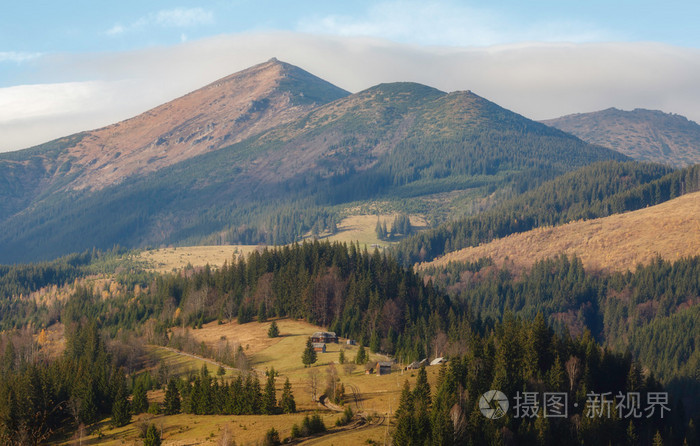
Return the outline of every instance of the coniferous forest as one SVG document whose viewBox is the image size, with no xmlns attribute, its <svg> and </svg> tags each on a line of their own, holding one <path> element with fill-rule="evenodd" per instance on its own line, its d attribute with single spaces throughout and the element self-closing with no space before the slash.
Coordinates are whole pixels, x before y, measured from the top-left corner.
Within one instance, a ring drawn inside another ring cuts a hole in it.
<svg viewBox="0 0 700 446">
<path fill-rule="evenodd" d="M 217 269 L 207 267 L 168 274 L 121 274 L 126 293 L 122 298 L 103 299 L 90 289 L 78 287 L 68 300 L 37 312 L 40 316 L 31 320 L 3 313 L 8 326 L 47 325 L 57 318 L 66 326 L 66 350 L 60 358 L 51 360 L 34 354 L 32 342 L 10 331 L 2 337 L 0 393 L 3 402 L 0 427 L 5 443 L 41 443 L 65 425 L 77 428 L 109 414 L 117 424 L 143 408 L 143 388 L 159 385 L 167 390 L 163 413 L 222 414 L 276 414 L 293 407 L 293 395 L 275 395 L 275 370 L 269 371 L 264 385 L 254 373 L 227 382 L 214 377 L 205 369 L 184 379 L 156 379 L 157 384 L 133 378 L 134 364 L 118 347 L 129 333 L 138 334 L 143 326 L 150 326 L 150 342 L 166 345 L 179 340 L 167 336 L 171 326 L 197 326 L 210 321 L 235 319 L 240 323 L 280 316 L 306 320 L 364 344 L 373 352 L 388 353 L 404 363 L 441 354 L 451 359 L 442 370 L 436 389 L 405 388 L 396 416 L 394 444 L 478 444 L 516 441 L 520 444 L 589 444 L 598 438 L 612 444 L 651 444 L 657 436 L 667 444 L 681 444 L 695 435 L 693 417 L 697 422 L 697 392 L 696 311 L 680 309 L 688 296 L 699 295 L 698 257 L 671 263 L 660 260 L 631 273 L 603 276 L 587 275 L 578 259 L 560 258 L 539 263 L 518 278 L 492 266 L 488 260 L 423 278 L 385 254 L 339 243 L 307 242 L 251 254 Z M 514 396 L 556 393 L 567 398 L 569 413 L 566 419 L 536 417 L 531 411 L 545 408 L 544 401 L 522 405 L 501 419 L 486 424 L 479 406 L 481 394 L 495 388 Z M 645 416 L 629 417 L 619 397 L 638 393 Z M 589 416 L 597 405 L 594 395 L 600 395 L 618 416 Z M 644 307 L 654 295 L 661 298 L 653 314 Z M 16 294 L 3 294 L 3 301 L 22 301 Z M 6 287 L 18 286 L 20 280 L 7 277 Z M 657 416 L 648 417 L 650 400 Z M 474 280 L 462 281 L 466 270 Z"/>
</svg>

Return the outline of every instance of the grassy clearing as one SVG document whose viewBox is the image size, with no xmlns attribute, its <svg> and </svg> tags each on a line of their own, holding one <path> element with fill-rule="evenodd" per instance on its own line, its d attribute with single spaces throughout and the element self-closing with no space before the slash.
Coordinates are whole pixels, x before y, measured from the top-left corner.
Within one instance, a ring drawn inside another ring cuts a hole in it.
<svg viewBox="0 0 700 446">
<path fill-rule="evenodd" d="M 386 224 L 389 230 L 391 230 L 391 225 L 398 213 L 390 213 L 392 214 L 370 215 L 355 215 L 349 216 L 343 219 L 338 227 L 338 233 L 328 237 L 328 240 L 348 243 L 353 242 L 359 242 L 361 246 L 369 248 L 376 246 L 384 248 L 389 246 L 396 242 L 382 241 L 378 239 L 375 231 L 377 220 Z M 411 223 L 415 230 L 421 230 L 427 228 L 427 224 L 425 220 L 422 216 L 412 215 L 410 217 Z"/>
<path fill-rule="evenodd" d="M 185 375 L 192 371 L 199 372 L 205 364 L 212 376 L 217 376 L 218 364 L 213 361 L 174 351 L 163 347 L 155 346 L 149 346 L 148 348 L 155 357 L 159 365 L 164 364 L 172 375 L 177 376 Z M 223 376 L 225 379 L 239 375 L 237 371 L 225 368 L 226 372 Z"/>
<path fill-rule="evenodd" d="M 365 367 L 358 365 L 348 367 L 338 364 L 341 347 L 345 352 L 346 361 L 353 361 L 360 347 L 346 345 L 342 339 L 340 344 L 327 344 L 327 353 L 318 353 L 318 361 L 311 368 L 304 368 L 301 359 L 308 335 L 323 328 L 305 322 L 288 319 L 277 319 L 281 337 L 267 338 L 267 332 L 270 322 L 261 323 L 253 322 L 241 325 L 234 322 L 227 324 L 207 324 L 201 329 L 191 331 L 191 335 L 200 342 L 215 342 L 223 336 L 232 342 L 243 341 L 254 371 L 262 378 L 265 369 L 273 367 L 282 374 L 277 380 L 277 394 L 279 399 L 285 378 L 290 379 L 299 412 L 295 414 L 268 416 L 259 415 L 241 416 L 196 416 L 184 414 L 169 416 L 138 415 L 128 426 L 116 429 L 109 428 L 108 419 L 88 430 L 89 436 L 84 437 L 82 444 L 139 445 L 139 425 L 145 422 L 154 423 L 163 430 L 164 445 L 217 444 L 227 431 L 239 445 L 257 445 L 272 426 L 279 430 L 281 439 L 290 436 L 292 425 L 301 423 L 305 415 L 319 411 L 328 429 L 333 429 L 340 414 L 326 410 L 312 399 L 308 375 L 316 374 L 319 382 L 318 393 L 323 391 L 330 364 L 334 366 L 338 376 L 346 388 L 345 404 L 357 412 L 374 415 L 374 422 L 359 429 L 331 432 L 324 436 L 311 439 L 308 444 L 325 445 L 347 445 L 364 444 L 369 440 L 383 443 L 386 436 L 391 434 L 389 417 L 395 412 L 404 381 L 408 380 L 414 386 L 417 371 L 402 372 L 398 371 L 382 376 L 365 374 Z M 184 355 L 159 347 L 151 347 L 156 355 L 176 374 L 183 374 L 191 370 L 197 371 L 206 363 L 211 373 L 216 374 L 216 367 L 200 359 Z M 430 367 L 427 372 L 430 383 L 434 386 L 439 372 L 439 367 Z M 148 392 L 149 401 L 163 402 L 163 390 Z M 359 407 L 355 404 L 351 388 L 359 389 Z M 370 354 L 371 362 L 387 359 L 380 355 Z M 225 374 L 224 379 L 234 376 L 237 372 Z"/>
<path fill-rule="evenodd" d="M 647 264 L 658 256 L 670 261 L 684 257 L 697 255 L 700 251 L 700 192 L 683 196 L 659 205 L 632 212 L 586 221 L 579 221 L 556 227 L 539 228 L 528 232 L 510 236 L 476 247 L 468 248 L 448 254 L 432 262 L 419 265 L 418 268 L 434 266 L 441 267 L 452 261 L 475 261 L 483 257 L 491 257 L 498 266 L 510 261 L 518 268 L 528 268 L 538 260 L 553 257 L 558 254 L 577 255 L 582 261 L 586 269 L 596 271 L 619 271 L 634 270 L 638 264 Z"/>
<path fill-rule="evenodd" d="M 225 262 L 229 262 L 236 256 L 247 255 L 260 247 L 256 245 L 220 245 L 216 246 L 198 246 L 166 248 L 151 250 L 146 250 L 140 253 L 138 259 L 145 262 L 151 266 L 152 270 L 163 273 L 181 269 L 188 265 L 197 266 L 203 266 L 207 264 L 214 266 L 221 266 Z"/>
<path fill-rule="evenodd" d="M 152 250 L 145 250 L 138 254 L 136 260 L 150 266 L 151 270 L 162 273 L 184 268 L 188 265 L 200 267 L 208 264 L 213 267 L 220 267 L 226 262 L 230 262 L 234 257 L 245 256 L 256 250 L 264 249 L 263 245 L 218 245 L 216 246 L 197 246 L 165 248 Z M 359 242 L 361 246 L 370 249 L 376 246 L 382 248 L 388 247 L 396 242 L 380 241 L 377 237 L 375 231 L 377 219 L 386 224 L 389 229 L 397 213 L 376 215 L 354 215 L 344 218 L 338 226 L 338 234 L 321 238 L 342 243 Z M 424 230 L 428 226 L 423 216 L 413 215 L 409 217 L 415 230 Z"/>
</svg>

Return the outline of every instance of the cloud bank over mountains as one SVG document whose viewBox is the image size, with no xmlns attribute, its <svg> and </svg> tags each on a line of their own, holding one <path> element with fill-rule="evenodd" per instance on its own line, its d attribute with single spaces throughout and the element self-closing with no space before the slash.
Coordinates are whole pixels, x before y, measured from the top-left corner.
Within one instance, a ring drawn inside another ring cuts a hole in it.
<svg viewBox="0 0 700 446">
<path fill-rule="evenodd" d="M 79 131 L 100 127 L 133 116 L 232 73 L 274 57 L 298 66 L 353 93 L 382 82 L 412 81 L 430 85 L 445 91 L 468 90 L 533 119 L 553 118 L 566 114 L 616 107 L 624 109 L 646 108 L 681 114 L 700 123 L 700 50 L 653 43 L 529 43 L 482 47 L 467 47 L 396 43 L 387 39 L 324 35 L 287 31 L 244 33 L 212 37 L 168 47 L 158 47 L 118 53 L 77 54 L 56 54 L 33 57 L 32 85 L 0 88 L 0 151 L 20 149 Z M 62 79 L 67 82 L 48 82 L 47 79 Z"/>
</svg>

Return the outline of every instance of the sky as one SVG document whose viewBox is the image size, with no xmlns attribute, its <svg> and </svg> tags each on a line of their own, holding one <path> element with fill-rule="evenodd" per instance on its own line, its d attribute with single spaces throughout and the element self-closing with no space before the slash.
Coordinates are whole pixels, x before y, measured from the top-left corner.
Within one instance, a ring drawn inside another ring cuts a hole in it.
<svg viewBox="0 0 700 446">
<path fill-rule="evenodd" d="M 135 115 L 234 72 L 275 57 L 298 66 L 354 93 L 381 82 L 416 81 L 447 91 L 469 90 L 534 120 L 615 107 L 623 109 L 646 108 L 680 114 L 700 123 L 700 26 L 700 2 L 631 0 L 487 1 L 389 1 L 311 0 L 282 1 L 206 0 L 202 1 L 126 0 L 103 2 L 78 0 L 25 0 L 3 4 L 0 16 L 0 152 L 20 149 L 80 131 L 100 127 Z"/>
</svg>

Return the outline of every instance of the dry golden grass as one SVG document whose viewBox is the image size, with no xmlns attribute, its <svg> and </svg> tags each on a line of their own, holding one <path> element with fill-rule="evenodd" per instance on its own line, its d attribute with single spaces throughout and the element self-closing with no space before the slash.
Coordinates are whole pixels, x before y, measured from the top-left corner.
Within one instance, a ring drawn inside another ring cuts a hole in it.
<svg viewBox="0 0 700 446">
<path fill-rule="evenodd" d="M 234 257 L 245 256 L 256 250 L 263 250 L 265 245 L 216 245 L 214 246 L 197 246 L 165 248 L 152 250 L 147 250 L 140 253 L 137 259 L 151 265 L 151 269 L 158 272 L 169 272 L 182 269 L 189 264 L 195 267 L 200 267 L 208 264 L 213 267 L 220 267 L 226 262 L 230 263 Z M 371 215 L 355 215 L 344 218 L 338 226 L 338 233 L 325 237 L 321 236 L 323 240 L 337 241 L 342 243 L 359 242 L 361 246 L 370 249 L 375 246 L 382 248 L 389 246 L 394 242 L 379 241 L 375 232 L 377 218 L 386 223 L 389 230 L 397 214 L 393 214 Z M 417 231 L 428 227 L 423 217 L 415 215 L 410 217 L 411 223 Z"/>
<path fill-rule="evenodd" d="M 392 212 L 392 214 L 370 215 L 354 215 L 344 218 L 338 226 L 338 233 L 328 237 L 328 240 L 348 243 L 353 242 L 359 242 L 361 246 L 367 246 L 369 248 L 376 246 L 384 248 L 390 246 L 393 242 L 382 241 L 378 239 L 375 231 L 378 218 L 382 223 L 386 223 L 388 229 L 391 230 L 391 225 L 397 214 Z M 412 225 L 417 230 L 425 229 L 427 226 L 425 219 L 421 216 L 411 214 L 410 219 Z"/>
<path fill-rule="evenodd" d="M 300 413 L 270 416 L 258 415 L 232 416 L 212 416 L 180 414 L 169 416 L 156 416 L 145 414 L 134 417 L 129 425 L 120 428 L 110 429 L 108 422 L 103 423 L 102 436 L 98 439 L 98 432 L 93 432 L 82 439 L 82 445 L 141 445 L 142 441 L 139 437 L 139 423 L 153 423 L 163 431 L 163 446 L 217 445 L 227 429 L 238 446 L 261 444 L 266 432 L 273 427 L 279 432 L 281 440 L 290 436 L 293 423 L 301 425 L 302 419 L 310 412 L 298 412 Z M 328 428 L 333 426 L 338 415 L 334 413 L 319 413 Z M 75 444 L 72 440 L 61 444 Z"/>
<path fill-rule="evenodd" d="M 138 259 L 146 262 L 152 266 L 152 269 L 158 272 L 168 272 L 181 269 L 185 267 L 189 264 L 195 267 L 209 265 L 218 267 L 223 265 L 226 261 L 230 263 L 235 256 L 247 255 L 260 247 L 256 245 L 218 245 L 216 246 L 198 246 L 165 248 L 153 250 L 149 250 L 141 252 Z"/>
<path fill-rule="evenodd" d="M 671 261 L 700 254 L 700 192 L 686 195 L 656 206 L 632 212 L 586 221 L 579 221 L 556 227 L 539 228 L 525 233 L 512 235 L 477 247 L 468 248 L 448 254 L 432 262 L 418 265 L 419 268 L 444 266 L 451 261 L 461 262 L 471 261 L 490 256 L 498 266 L 507 261 L 518 267 L 529 267 L 537 260 L 553 257 L 560 253 L 579 256 L 587 270 L 618 271 L 634 270 L 638 264 L 646 264 L 658 256 Z"/>
</svg>

